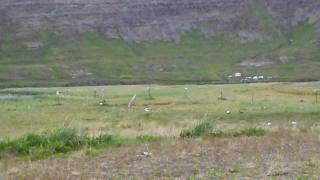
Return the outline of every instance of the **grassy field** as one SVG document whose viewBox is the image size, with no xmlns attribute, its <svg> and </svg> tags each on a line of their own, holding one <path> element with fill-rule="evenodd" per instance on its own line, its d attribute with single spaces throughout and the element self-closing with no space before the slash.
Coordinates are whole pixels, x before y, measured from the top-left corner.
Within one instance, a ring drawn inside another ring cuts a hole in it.
<svg viewBox="0 0 320 180">
<path fill-rule="evenodd" d="M 67 177 L 67 175 L 86 178 L 93 177 L 135 177 L 139 178 L 156 177 L 188 177 L 197 179 L 203 177 L 267 177 L 272 176 L 279 177 L 296 178 L 319 177 L 320 159 L 317 153 L 320 147 L 319 135 L 320 131 L 320 90 L 318 100 L 315 92 L 320 89 L 320 82 L 310 83 L 271 83 L 232 85 L 185 85 L 171 86 L 149 85 L 85 87 L 28 88 L 6 89 L 0 90 L 0 140 L 0 151 L 6 148 L 8 152 L 13 152 L 11 148 L 16 148 L 15 143 L 32 140 L 37 137 L 38 141 L 59 142 L 59 137 L 67 136 L 76 140 L 74 145 L 70 145 L 66 151 L 57 151 L 58 156 L 51 154 L 43 157 L 31 156 L 28 150 L 23 154 L 7 154 L 1 158 L 1 166 L 5 171 L 4 175 L 14 178 L 32 178 L 37 174 L 41 177 Z M 139 159 L 136 155 L 144 151 L 149 151 L 153 153 L 150 158 L 143 156 Z M 61 129 L 72 129 L 85 134 L 61 133 Z M 39 147 L 51 149 L 50 143 L 40 143 Z M 111 173 L 104 175 L 101 157 L 105 161 L 106 171 Z M 129 101 L 136 93 L 136 98 L 133 102 L 132 107 L 128 108 Z M 34 158 L 49 159 L 33 163 Z M 40 176 L 36 167 L 44 167 Z M 34 133 L 31 139 L 24 135 Z M 92 172 L 85 167 L 93 166 Z M 94 168 L 99 169 L 98 172 L 94 173 Z M 51 133 L 41 135 L 44 131 Z M 142 166 L 134 166 L 135 162 Z M 209 162 L 203 162 L 207 157 Z M 65 172 L 62 167 L 69 169 Z M 250 171 L 257 168 L 256 172 Z M 59 91 L 59 97 L 55 94 Z M 152 167 L 146 170 L 148 166 Z"/>
<path fill-rule="evenodd" d="M 29 132 L 40 132 L 45 130 L 66 127 L 72 127 L 87 131 L 93 134 L 100 131 L 109 132 L 113 134 L 134 136 L 143 134 L 164 135 L 178 135 L 181 130 L 202 120 L 217 119 L 221 124 L 238 122 L 243 127 L 249 126 L 260 127 L 268 121 L 276 121 L 276 123 L 286 123 L 294 120 L 312 124 L 319 118 L 318 112 L 320 105 L 315 104 L 315 90 L 320 88 L 320 83 L 290 84 L 270 83 L 272 84 L 226 85 L 209 85 L 161 86 L 155 85 L 87 87 L 59 88 L 35 88 L 5 89 L 0 91 L 2 95 L 13 94 L 22 97 L 5 99 L 0 101 L 1 137 L 13 137 L 20 136 Z M 132 107 L 128 109 L 128 102 L 135 93 L 137 96 Z M 55 91 L 60 91 L 60 105 Z M 151 87 L 151 100 L 148 95 L 148 87 Z M 143 110 L 147 107 L 151 108 L 149 114 Z M 105 105 L 100 105 L 101 100 L 106 100 Z M 223 100 L 219 100 L 222 91 Z M 225 113 L 230 110 L 230 114 Z"/>
</svg>

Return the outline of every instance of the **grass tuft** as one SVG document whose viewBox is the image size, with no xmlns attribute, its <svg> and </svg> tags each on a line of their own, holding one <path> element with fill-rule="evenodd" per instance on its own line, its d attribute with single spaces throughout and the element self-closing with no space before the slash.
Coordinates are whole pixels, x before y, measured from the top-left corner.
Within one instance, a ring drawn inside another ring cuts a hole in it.
<svg viewBox="0 0 320 180">
<path fill-rule="evenodd" d="M 85 152 L 86 155 L 89 156 L 98 156 L 102 154 L 102 151 L 96 148 L 90 148 L 92 147 L 88 148 Z"/>
<path fill-rule="evenodd" d="M 10 155 L 23 156 L 29 156 L 33 159 L 44 159 L 49 157 L 55 154 L 63 154 L 82 149 L 86 147 L 90 149 L 86 154 L 97 154 L 96 148 L 109 147 L 116 147 L 129 144 L 141 142 L 151 142 L 161 139 L 156 137 L 142 136 L 135 139 L 130 139 L 106 134 L 96 137 L 92 137 L 85 133 L 78 131 L 74 129 L 60 129 L 55 131 L 38 134 L 28 134 L 23 137 L 13 140 L 9 139 L 0 141 L 0 158 Z"/>
<path fill-rule="evenodd" d="M 154 136 L 144 135 L 140 135 L 142 136 L 137 136 L 136 139 L 138 142 L 153 142 L 161 140 L 161 137 Z"/>
<path fill-rule="evenodd" d="M 260 128 L 248 128 L 238 132 L 225 132 L 221 131 L 209 134 L 210 137 L 225 138 L 230 138 L 243 137 L 258 136 L 256 137 L 264 136 L 266 132 L 265 131 L 264 129 Z"/>
<path fill-rule="evenodd" d="M 212 132 L 214 122 L 204 121 L 189 129 L 185 130 L 184 130 L 180 133 L 180 137 L 183 138 L 188 138 L 204 136 L 208 137 L 225 138 L 241 137 L 248 136 L 246 137 L 255 136 L 264 136 L 265 134 L 265 130 L 261 128 L 248 128 L 243 130 L 239 132 L 226 132 L 220 131 L 216 132 Z"/>
<path fill-rule="evenodd" d="M 203 121 L 192 128 L 190 129 L 184 130 L 180 133 L 180 137 L 185 138 L 198 137 L 204 134 L 209 133 L 212 128 L 212 124 L 207 121 Z"/>
</svg>

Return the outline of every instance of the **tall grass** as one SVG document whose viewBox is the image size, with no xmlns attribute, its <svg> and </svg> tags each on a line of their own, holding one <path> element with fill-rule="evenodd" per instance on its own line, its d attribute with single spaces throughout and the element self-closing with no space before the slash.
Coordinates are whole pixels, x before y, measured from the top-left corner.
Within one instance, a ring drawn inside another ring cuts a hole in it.
<svg viewBox="0 0 320 180">
<path fill-rule="evenodd" d="M 32 159 L 45 159 L 56 154 L 64 154 L 86 148 L 92 149 L 110 147 L 117 147 L 130 144 L 148 142 L 152 142 L 161 140 L 161 137 L 147 136 L 139 136 L 135 138 L 124 138 L 107 134 L 94 137 L 75 129 L 58 129 L 58 130 L 36 134 L 32 133 L 16 139 L 8 139 L 0 141 L 0 159 L 9 156 L 26 156 Z M 253 128 L 246 129 L 240 132 L 230 133 L 221 132 L 211 133 L 211 131 L 213 124 L 207 121 L 198 124 L 193 128 L 181 132 L 180 136 L 184 138 L 205 136 L 212 137 L 230 137 L 253 136 L 262 136 L 266 133 L 263 129 Z"/>
<path fill-rule="evenodd" d="M 184 130 L 180 133 L 180 137 L 184 138 L 197 137 L 198 137 L 204 134 L 209 133 L 209 132 L 212 128 L 212 123 L 209 123 L 208 121 L 204 121 L 196 125 L 190 129 Z"/>
<path fill-rule="evenodd" d="M 220 131 L 212 133 L 207 136 L 211 137 L 228 138 L 244 137 L 244 136 L 248 137 L 253 136 L 264 136 L 266 132 L 265 131 L 264 129 L 260 128 L 248 128 L 238 132 L 226 132 Z"/>
<path fill-rule="evenodd" d="M 212 132 L 214 124 L 214 122 L 212 121 L 204 121 L 200 123 L 189 129 L 185 130 L 184 130 L 180 133 L 180 137 L 183 138 L 187 138 L 204 136 L 209 137 L 223 138 L 227 138 L 248 136 L 261 136 L 265 135 L 265 130 L 261 128 L 248 128 L 243 130 L 239 132 L 224 132 L 222 131 Z"/>
<path fill-rule="evenodd" d="M 128 144 L 142 142 L 149 142 L 159 140 L 159 138 L 146 136 L 140 137 L 133 139 L 124 138 L 107 134 L 96 137 L 93 137 L 85 133 L 78 131 L 74 129 L 60 129 L 55 131 L 38 134 L 28 134 L 20 138 L 12 140 L 10 139 L 0 141 L 0 158 L 11 155 L 20 156 L 29 156 L 33 159 L 44 159 L 49 157 L 55 154 L 59 154 L 70 153 L 68 152 L 79 150 L 86 147 L 92 147 L 96 148 L 105 147 L 115 147 Z"/>
</svg>

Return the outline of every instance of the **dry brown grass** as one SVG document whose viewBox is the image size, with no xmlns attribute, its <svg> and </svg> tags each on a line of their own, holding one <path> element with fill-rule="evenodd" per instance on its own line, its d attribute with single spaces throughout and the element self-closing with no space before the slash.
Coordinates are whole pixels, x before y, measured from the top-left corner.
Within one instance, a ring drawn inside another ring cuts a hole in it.
<svg viewBox="0 0 320 180">
<path fill-rule="evenodd" d="M 11 161 L 2 163 L 2 167 L 5 177 L 9 179 L 101 179 L 119 178 L 121 179 L 136 178 L 140 179 L 155 178 L 175 178 L 184 179 L 188 177 L 193 177 L 197 179 L 228 178 L 238 178 L 242 177 L 249 178 L 268 179 L 272 178 L 289 179 L 293 179 L 306 174 L 310 177 L 320 177 L 320 141 L 319 136 L 310 133 L 306 133 L 295 131 L 284 131 L 286 132 L 270 133 L 263 137 L 257 137 L 226 139 L 199 139 L 171 140 L 154 143 L 147 145 L 141 144 L 106 150 L 103 156 L 99 157 L 88 157 L 76 156 L 65 159 L 48 160 L 33 162 L 17 162 Z M 137 156 L 142 152 L 149 150 L 152 154 L 151 158 Z"/>
</svg>

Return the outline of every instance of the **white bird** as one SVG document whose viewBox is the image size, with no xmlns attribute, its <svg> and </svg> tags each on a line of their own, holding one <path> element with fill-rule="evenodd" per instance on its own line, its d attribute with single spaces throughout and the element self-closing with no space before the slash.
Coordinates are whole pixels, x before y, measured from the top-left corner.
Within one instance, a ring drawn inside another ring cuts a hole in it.
<svg viewBox="0 0 320 180">
<path fill-rule="evenodd" d="M 60 94 L 60 92 L 58 91 L 56 91 L 56 95 L 59 96 Z"/>
<path fill-rule="evenodd" d="M 101 101 L 100 104 L 101 106 L 104 105 Z"/>
<path fill-rule="evenodd" d="M 227 110 L 226 113 L 229 114 L 232 112 L 229 110 Z"/>
<path fill-rule="evenodd" d="M 188 88 L 186 87 L 183 89 L 188 90 Z"/>
<path fill-rule="evenodd" d="M 291 124 L 293 125 L 297 125 L 297 122 L 296 121 L 292 121 Z"/>
<path fill-rule="evenodd" d="M 270 126 L 273 124 L 270 122 L 268 122 L 267 125 Z"/>
<path fill-rule="evenodd" d="M 144 108 L 145 113 L 146 112 L 150 112 L 150 110 L 147 106 L 146 108 Z"/>
<path fill-rule="evenodd" d="M 144 152 L 141 154 L 147 157 L 149 157 L 153 154 L 148 152 Z"/>
</svg>

